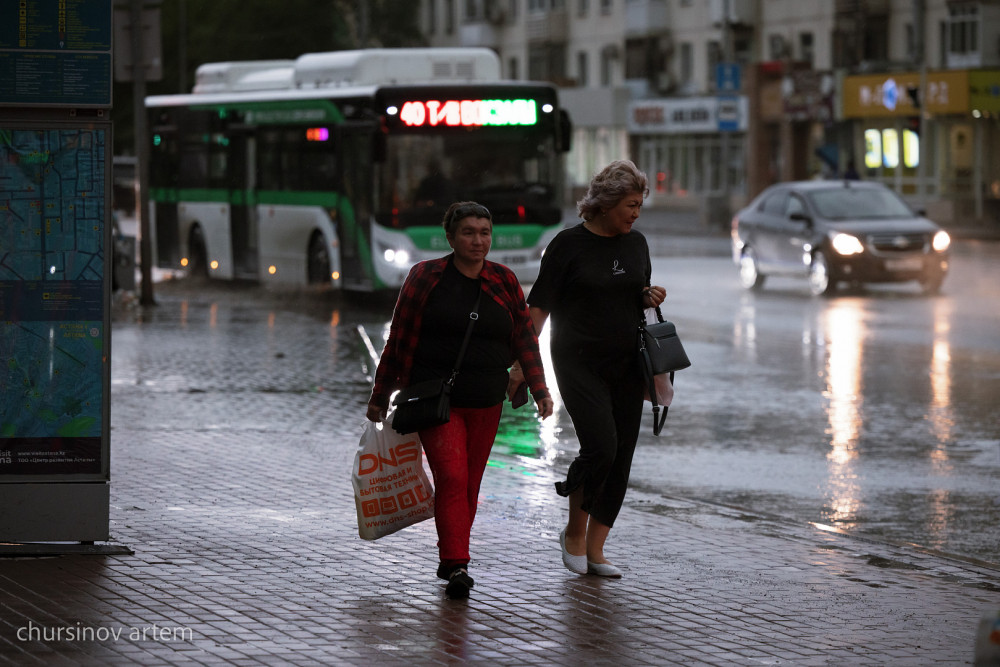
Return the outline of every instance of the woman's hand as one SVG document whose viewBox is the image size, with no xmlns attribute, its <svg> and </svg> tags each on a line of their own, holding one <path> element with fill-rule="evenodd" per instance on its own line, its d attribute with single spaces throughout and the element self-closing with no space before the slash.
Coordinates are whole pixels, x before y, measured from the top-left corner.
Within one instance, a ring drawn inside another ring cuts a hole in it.
<svg viewBox="0 0 1000 667">
<path fill-rule="evenodd" d="M 383 407 L 370 402 L 367 407 L 366 416 L 368 420 L 378 423 L 384 421 L 387 415 L 387 409 Z"/>
<path fill-rule="evenodd" d="M 651 308 L 659 306 L 664 302 L 666 295 L 666 289 L 660 286 L 651 286 L 643 289 L 643 301 L 644 307 Z"/>
<path fill-rule="evenodd" d="M 509 374 L 509 379 L 507 387 L 507 396 L 512 397 L 521 384 L 525 381 L 524 374 L 518 363 L 515 363 L 511 368 Z"/>
<path fill-rule="evenodd" d="M 544 419 L 553 414 L 554 403 L 551 397 L 547 396 L 537 400 L 536 403 L 537 410 L 540 416 Z"/>
</svg>

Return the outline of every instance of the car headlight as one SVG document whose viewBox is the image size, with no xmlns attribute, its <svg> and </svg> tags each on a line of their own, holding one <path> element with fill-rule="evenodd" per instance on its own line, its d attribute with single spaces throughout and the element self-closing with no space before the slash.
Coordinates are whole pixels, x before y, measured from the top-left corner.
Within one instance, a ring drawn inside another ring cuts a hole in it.
<svg viewBox="0 0 1000 667">
<path fill-rule="evenodd" d="M 855 236 L 843 233 L 836 233 L 831 240 L 831 244 L 833 248 L 838 254 L 847 256 L 857 254 L 864 252 L 864 248 L 860 240 Z"/>
<path fill-rule="evenodd" d="M 933 236 L 932 246 L 935 251 L 939 252 L 943 252 L 949 248 L 951 241 L 950 236 L 947 232 L 940 230 Z"/>
</svg>

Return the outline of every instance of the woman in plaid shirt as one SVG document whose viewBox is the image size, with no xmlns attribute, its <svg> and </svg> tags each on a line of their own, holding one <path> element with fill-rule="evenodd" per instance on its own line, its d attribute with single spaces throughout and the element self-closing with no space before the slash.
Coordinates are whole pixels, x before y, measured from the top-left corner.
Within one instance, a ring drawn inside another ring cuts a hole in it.
<svg viewBox="0 0 1000 667">
<path fill-rule="evenodd" d="M 468 573 L 470 531 L 475 517 L 481 480 L 495 438 L 508 385 L 510 362 L 518 361 L 542 419 L 552 414 L 553 404 L 546 385 L 537 338 L 518 279 L 508 268 L 485 259 L 492 241 L 492 218 L 488 209 L 474 202 L 457 202 L 448 209 L 442 222 L 453 253 L 445 257 L 418 263 L 411 270 L 400 291 L 391 322 L 389 336 L 376 372 L 374 386 L 365 416 L 372 421 L 384 420 L 392 392 L 423 381 L 449 377 L 467 327 L 469 315 L 480 292 L 479 314 L 451 395 L 450 422 L 418 432 L 435 480 L 435 514 L 440 561 L 436 575 L 449 581 L 445 591 L 450 598 L 466 598 L 474 582 Z"/>
</svg>

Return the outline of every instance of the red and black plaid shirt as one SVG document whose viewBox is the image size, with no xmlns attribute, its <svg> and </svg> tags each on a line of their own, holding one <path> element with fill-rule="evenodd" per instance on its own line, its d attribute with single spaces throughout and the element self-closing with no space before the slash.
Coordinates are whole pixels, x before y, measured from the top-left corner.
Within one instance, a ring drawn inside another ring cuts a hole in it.
<svg viewBox="0 0 1000 667">
<path fill-rule="evenodd" d="M 421 262 L 412 267 L 400 291 L 391 322 L 389 336 L 377 368 L 371 402 L 387 409 L 391 393 L 407 386 L 415 351 L 419 340 L 425 303 L 431 291 L 440 281 L 451 255 Z M 519 361 L 532 395 L 536 400 L 548 396 L 537 336 L 530 318 L 522 289 L 514 273 L 505 266 L 485 260 L 480 277 L 483 291 L 510 314 L 513 326 L 510 344 L 512 360 Z"/>
</svg>

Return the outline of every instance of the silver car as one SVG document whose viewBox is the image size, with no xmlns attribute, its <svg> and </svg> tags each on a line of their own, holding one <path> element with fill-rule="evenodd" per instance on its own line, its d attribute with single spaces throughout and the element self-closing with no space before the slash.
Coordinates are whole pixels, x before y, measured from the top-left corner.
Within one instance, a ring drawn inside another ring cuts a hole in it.
<svg viewBox="0 0 1000 667">
<path fill-rule="evenodd" d="M 918 281 L 926 294 L 938 293 L 948 272 L 950 236 L 930 220 L 913 212 L 893 190 L 879 183 L 855 181 L 801 181 L 777 184 L 768 188 L 734 216 L 732 223 L 733 260 L 739 265 L 739 280 L 746 289 L 760 289 L 769 275 L 801 276 L 807 279 L 813 295 L 830 295 L 841 282 L 855 284 Z"/>
</svg>

